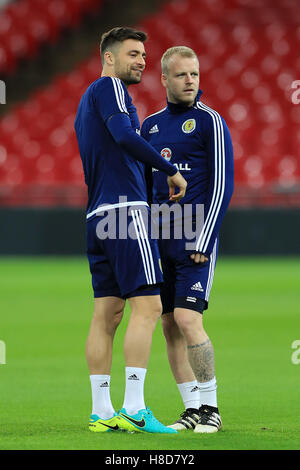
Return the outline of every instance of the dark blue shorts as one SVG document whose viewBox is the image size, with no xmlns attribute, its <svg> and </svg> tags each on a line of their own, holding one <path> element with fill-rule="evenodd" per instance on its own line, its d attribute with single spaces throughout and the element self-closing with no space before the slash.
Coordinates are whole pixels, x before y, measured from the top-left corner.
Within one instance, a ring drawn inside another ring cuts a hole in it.
<svg viewBox="0 0 300 470">
<path fill-rule="evenodd" d="M 87 222 L 87 252 L 92 278 L 92 284 L 94 292 L 94 297 L 116 296 L 124 299 L 140 295 L 160 295 L 160 285 L 163 281 L 157 240 L 151 240 L 147 229 L 150 225 L 150 211 L 148 207 L 143 207 L 131 210 L 124 227 L 124 209 L 122 216 L 119 209 L 111 211 L 106 211 L 103 215 L 97 216 Z M 104 238 L 103 233 L 105 226 L 110 228 L 110 237 Z"/>
<path fill-rule="evenodd" d="M 174 311 L 174 308 L 187 308 L 201 313 L 208 308 L 208 304 L 210 292 L 212 285 L 217 257 L 218 243 L 217 239 L 213 251 L 207 262 L 199 264 L 195 263 L 189 256 L 194 252 L 185 250 L 186 239 L 174 240 L 160 240 L 159 245 L 164 279 L 164 283 L 161 288 L 161 297 L 163 308 L 163 313 L 169 313 Z"/>
</svg>

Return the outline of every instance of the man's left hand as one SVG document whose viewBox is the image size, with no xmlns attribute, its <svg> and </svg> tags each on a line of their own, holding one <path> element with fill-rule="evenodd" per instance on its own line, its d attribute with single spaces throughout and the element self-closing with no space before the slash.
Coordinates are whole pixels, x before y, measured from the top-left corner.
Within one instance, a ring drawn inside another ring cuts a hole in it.
<svg viewBox="0 0 300 470">
<path fill-rule="evenodd" d="M 195 261 L 194 262 L 198 264 L 199 263 L 203 263 L 208 261 L 208 259 L 205 254 L 199 253 L 193 253 L 193 254 L 189 256 L 191 257 L 190 258 Z"/>
</svg>

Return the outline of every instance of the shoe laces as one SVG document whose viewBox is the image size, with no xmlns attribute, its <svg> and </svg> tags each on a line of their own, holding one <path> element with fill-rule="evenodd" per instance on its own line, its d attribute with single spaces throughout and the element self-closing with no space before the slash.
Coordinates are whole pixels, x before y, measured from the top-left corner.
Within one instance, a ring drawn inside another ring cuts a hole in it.
<svg viewBox="0 0 300 470">
<path fill-rule="evenodd" d="M 144 411 L 143 409 L 143 414 L 146 414 L 150 416 L 153 415 L 153 414 L 150 408 L 146 407 Z"/>
<path fill-rule="evenodd" d="M 142 413 L 147 415 L 148 415 L 148 416 L 152 421 L 156 423 L 161 424 L 155 417 L 153 414 L 153 413 L 150 408 L 146 407 L 145 411 L 146 409 L 146 411 Z"/>
<path fill-rule="evenodd" d="M 207 424 L 210 420 L 213 414 L 214 413 L 218 413 L 218 409 L 217 408 L 213 408 L 213 409 L 207 405 L 202 405 L 199 410 L 201 424 Z"/>
<path fill-rule="evenodd" d="M 185 410 L 181 413 L 180 417 L 184 419 L 185 418 L 190 417 L 194 414 L 200 415 L 199 414 L 199 410 L 197 409 L 191 408 L 189 408 Z"/>
</svg>

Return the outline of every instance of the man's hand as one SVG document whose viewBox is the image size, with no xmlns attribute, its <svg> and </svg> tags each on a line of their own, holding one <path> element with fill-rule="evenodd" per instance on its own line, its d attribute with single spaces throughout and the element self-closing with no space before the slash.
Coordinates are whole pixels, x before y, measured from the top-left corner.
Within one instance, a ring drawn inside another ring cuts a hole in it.
<svg viewBox="0 0 300 470">
<path fill-rule="evenodd" d="M 177 202 L 183 198 L 186 192 L 187 183 L 179 171 L 174 175 L 172 177 L 168 176 L 167 180 L 169 187 L 169 200 L 175 202 Z M 175 194 L 175 187 L 179 187 L 179 192 Z"/>
<path fill-rule="evenodd" d="M 207 261 L 208 261 L 208 259 L 204 254 L 197 252 L 198 253 L 194 253 L 191 255 L 190 256 L 191 259 L 195 261 L 194 262 L 198 264 L 199 263 L 203 263 Z"/>
</svg>

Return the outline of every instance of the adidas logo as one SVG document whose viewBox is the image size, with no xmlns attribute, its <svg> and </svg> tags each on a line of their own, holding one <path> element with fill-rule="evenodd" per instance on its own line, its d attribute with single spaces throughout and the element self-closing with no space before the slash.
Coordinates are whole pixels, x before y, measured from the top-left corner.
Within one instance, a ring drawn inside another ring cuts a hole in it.
<svg viewBox="0 0 300 470">
<path fill-rule="evenodd" d="M 202 286 L 200 282 L 198 282 L 194 284 L 191 288 L 191 290 L 195 290 L 203 292 L 203 290 Z"/>
<path fill-rule="evenodd" d="M 149 130 L 149 134 L 151 134 L 159 132 L 159 130 L 157 124 L 156 124 Z"/>
<path fill-rule="evenodd" d="M 200 389 L 197 385 L 194 387 L 193 388 L 191 391 L 191 392 L 195 392 L 200 390 Z"/>
<path fill-rule="evenodd" d="M 128 380 L 139 380 L 139 378 L 135 375 L 137 374 L 134 374 L 130 376 L 129 375 Z"/>
<path fill-rule="evenodd" d="M 109 386 L 108 382 L 105 382 L 101 384 L 100 387 L 109 387 Z"/>
</svg>

